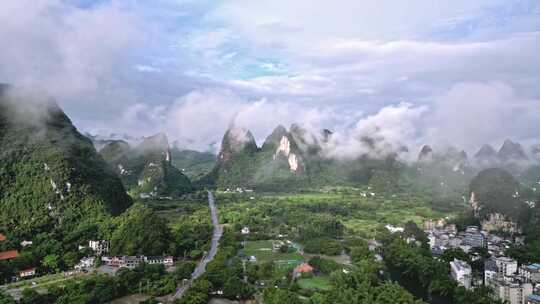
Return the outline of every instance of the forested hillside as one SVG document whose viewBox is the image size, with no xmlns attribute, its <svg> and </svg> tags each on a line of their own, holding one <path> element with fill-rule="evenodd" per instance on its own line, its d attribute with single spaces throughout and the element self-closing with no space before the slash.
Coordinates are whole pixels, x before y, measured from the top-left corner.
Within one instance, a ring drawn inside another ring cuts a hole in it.
<svg viewBox="0 0 540 304">
<path fill-rule="evenodd" d="M 52 100 L 13 89 L 3 84 L 0 88 L 0 171 L 0 229 L 11 235 L 31 236 L 42 231 L 50 231 L 56 229 L 70 229 L 84 221 L 92 221 L 104 215 L 117 215 L 132 204 L 131 198 L 127 195 L 121 181 L 96 151 L 89 139 L 80 134 L 60 108 Z"/>
</svg>

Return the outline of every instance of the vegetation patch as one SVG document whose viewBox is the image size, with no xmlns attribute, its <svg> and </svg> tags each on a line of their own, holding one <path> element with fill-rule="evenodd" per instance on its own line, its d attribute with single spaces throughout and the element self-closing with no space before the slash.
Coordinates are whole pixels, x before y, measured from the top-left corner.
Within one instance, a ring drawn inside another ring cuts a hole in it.
<svg viewBox="0 0 540 304">
<path fill-rule="evenodd" d="M 319 290 L 326 291 L 331 289 L 331 285 L 328 277 L 326 276 L 312 276 L 314 277 L 306 278 L 302 278 L 297 281 L 297 285 L 298 284 L 300 288 L 310 290 Z"/>
</svg>

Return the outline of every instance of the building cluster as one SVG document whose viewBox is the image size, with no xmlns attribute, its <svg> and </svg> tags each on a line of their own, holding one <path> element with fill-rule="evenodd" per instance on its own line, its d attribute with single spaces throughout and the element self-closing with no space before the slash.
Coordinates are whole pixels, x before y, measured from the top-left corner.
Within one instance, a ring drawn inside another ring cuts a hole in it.
<svg viewBox="0 0 540 304">
<path fill-rule="evenodd" d="M 109 243 L 105 240 L 90 240 L 88 244 L 88 248 L 92 249 L 92 250 L 96 256 L 100 257 L 100 261 L 104 264 L 108 266 L 120 268 L 126 267 L 127 268 L 134 268 L 138 266 L 142 263 L 151 264 L 161 264 L 167 267 L 174 266 L 174 258 L 171 256 L 105 256 L 109 251 Z M 96 259 L 95 255 L 81 259 L 75 267 L 76 270 L 85 270 L 94 267 Z"/>
<path fill-rule="evenodd" d="M 13 276 L 13 281 L 16 281 L 20 279 L 23 279 L 35 276 L 36 272 L 36 269 L 37 268 L 34 267 L 25 269 L 19 271 L 18 276 L 14 277 Z M 0 252 L 0 261 L 7 261 L 15 259 L 19 256 L 19 252 L 16 250 L 8 250 Z M 24 247 L 31 245 L 33 243 L 31 242 L 25 241 L 20 245 Z M 0 242 L 3 242 L 7 240 L 6 236 L 2 234 L 0 234 Z"/>
<path fill-rule="evenodd" d="M 106 256 L 102 256 L 101 260 L 105 265 L 113 267 L 122 268 L 134 268 L 138 266 L 143 263 L 150 264 L 161 264 L 167 267 L 174 266 L 174 258 L 171 256 L 114 256 L 110 257 Z"/>
<path fill-rule="evenodd" d="M 436 221 L 425 221 L 424 230 L 428 236 L 430 248 L 435 257 L 442 255 L 445 250 L 459 248 L 469 254 L 474 247 L 486 248 L 491 257 L 485 263 L 484 277 L 475 282 L 471 266 L 465 262 L 456 259 L 449 264 L 452 278 L 460 285 L 468 289 L 476 285 L 485 285 L 491 288 L 495 297 L 511 304 L 518 304 L 537 303 L 535 299 L 540 298 L 536 293 L 540 293 L 540 264 L 518 265 L 518 262 L 509 257 L 505 256 L 504 251 L 513 244 L 523 242 L 518 238 L 505 238 L 492 234 L 487 230 L 474 226 L 467 227 L 464 232 L 457 232 L 455 225 L 448 225 L 444 219 Z"/>
<path fill-rule="evenodd" d="M 468 254 L 474 247 L 486 248 L 491 256 L 503 256 L 505 250 L 509 248 L 512 244 L 518 244 L 523 242 L 522 238 L 516 237 L 508 237 L 504 238 L 491 233 L 476 226 L 468 226 L 464 232 L 457 232 L 456 226 L 448 223 L 444 219 L 437 221 L 428 220 L 424 224 L 424 230 L 428 236 L 430 248 L 435 256 L 438 256 L 448 249 L 454 249 L 459 248 Z"/>
<path fill-rule="evenodd" d="M 517 261 L 505 256 L 495 256 L 485 262 L 484 281 L 486 286 L 491 287 L 497 297 L 511 304 L 520 303 L 527 303 L 530 297 L 534 298 L 534 294 L 540 292 L 540 264 L 518 265 Z"/>
<path fill-rule="evenodd" d="M 428 236 L 430 248 L 435 256 L 439 256 L 446 250 L 452 248 L 452 249 L 459 248 L 466 252 L 470 252 L 473 247 L 486 247 L 487 239 L 485 235 L 476 226 L 467 227 L 465 232 L 458 233 L 456 226 L 453 224 L 449 224 L 443 219 L 437 221 L 429 220 L 424 223 L 424 230 Z"/>
<path fill-rule="evenodd" d="M 225 188 L 227 189 L 222 193 L 252 193 L 255 191 L 252 189 L 248 189 L 240 187 L 238 187 L 233 189 L 229 188 Z"/>
</svg>

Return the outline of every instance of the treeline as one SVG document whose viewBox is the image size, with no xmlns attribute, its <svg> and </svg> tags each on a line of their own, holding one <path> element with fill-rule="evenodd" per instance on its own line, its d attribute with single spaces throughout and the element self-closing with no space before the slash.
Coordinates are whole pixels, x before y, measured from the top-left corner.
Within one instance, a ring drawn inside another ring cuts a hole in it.
<svg viewBox="0 0 540 304">
<path fill-rule="evenodd" d="M 331 289 L 327 291 L 321 291 L 303 295 L 308 296 L 308 304 L 365 304 L 419 304 L 424 303 L 398 285 L 388 281 L 384 273 L 384 265 L 376 261 L 373 253 L 369 251 L 367 243 L 361 240 L 357 240 L 348 243 L 348 250 L 351 255 L 353 265 L 347 268 L 334 262 L 316 258 L 311 259 L 309 263 L 319 271 L 326 274 L 330 274 Z M 284 287 L 283 283 L 279 288 L 269 287 L 263 291 L 264 304 L 290 303 L 295 304 L 306 303 L 298 297 L 299 286 L 289 277 L 289 285 Z"/>
<path fill-rule="evenodd" d="M 407 244 L 400 236 L 392 235 L 388 235 L 383 241 L 382 253 L 384 257 L 384 261 L 391 279 L 397 281 L 402 286 L 417 296 L 431 303 L 444 304 L 495 304 L 500 302 L 493 300 L 488 289 L 484 288 L 477 288 L 473 290 L 468 290 L 458 285 L 451 279 L 449 263 L 453 258 L 470 259 L 463 251 L 459 250 L 449 251 L 439 260 L 434 259 L 429 250 L 424 246 L 418 246 L 414 244 Z M 479 263 L 476 267 L 483 267 L 483 263 Z"/>
<path fill-rule="evenodd" d="M 201 218 L 184 216 L 171 227 L 166 220 L 158 216 L 148 206 L 138 203 L 116 218 L 104 217 L 97 221 L 91 223 L 85 222 L 68 231 L 57 229 L 51 232 L 38 233 L 31 239 L 33 244 L 23 249 L 19 243 L 20 239 L 10 240 L 0 243 L 0 250 L 15 249 L 22 249 L 20 256 L 12 261 L 0 261 L 0 283 L 7 283 L 16 275 L 18 271 L 32 267 L 37 267 L 37 275 L 59 272 L 72 269 L 82 257 L 93 255 L 92 251 L 87 248 L 79 250 L 80 245 L 86 246 L 89 240 L 99 240 L 103 239 L 111 241 L 109 255 L 171 255 L 177 257 L 197 259 L 207 247 L 212 235 L 212 227 L 208 216 Z"/>
<path fill-rule="evenodd" d="M 183 280 L 189 278 L 196 265 L 194 262 L 182 262 L 177 265 L 176 270 L 171 273 L 167 273 L 163 265 L 154 265 L 142 264 L 133 269 L 121 268 L 115 276 L 99 275 L 94 275 L 78 280 L 70 280 L 62 286 L 54 286 L 49 288 L 46 294 L 39 293 L 34 289 L 28 288 L 22 291 L 22 297 L 18 302 L 5 294 L 0 294 L 0 304 L 49 304 L 98 303 L 107 303 L 113 300 L 129 294 L 138 293 L 142 293 L 154 296 L 160 296 L 174 292 L 178 283 Z"/>
<path fill-rule="evenodd" d="M 211 295 L 223 290 L 223 292 L 221 296 L 233 300 L 241 300 L 251 298 L 255 291 L 248 283 L 244 281 L 244 274 L 242 262 L 236 255 L 241 246 L 236 234 L 233 231 L 226 229 L 220 241 L 218 252 L 212 261 L 207 265 L 205 274 L 193 282 L 192 286 L 181 299 L 174 302 L 177 304 L 207 304 Z"/>
</svg>

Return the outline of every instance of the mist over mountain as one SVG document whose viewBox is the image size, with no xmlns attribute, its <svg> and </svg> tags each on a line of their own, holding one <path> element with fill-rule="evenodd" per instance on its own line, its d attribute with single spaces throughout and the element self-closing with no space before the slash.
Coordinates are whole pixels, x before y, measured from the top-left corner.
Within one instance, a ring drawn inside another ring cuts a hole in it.
<svg viewBox="0 0 540 304">
<path fill-rule="evenodd" d="M 99 152 L 120 177 L 131 195 L 143 198 L 148 198 L 167 197 L 172 196 L 176 197 L 192 191 L 193 189 L 191 182 L 181 171 L 172 164 L 172 158 L 167 136 L 163 133 L 159 133 L 152 136 L 146 137 L 141 140 L 139 144 L 132 146 L 127 142 L 122 140 L 108 140 L 107 142 Z"/>
<path fill-rule="evenodd" d="M 98 220 L 99 216 L 118 215 L 132 204 L 132 199 L 127 195 L 119 178 L 96 151 L 90 140 L 77 131 L 69 119 L 54 101 L 41 92 L 4 85 L 0 85 L 0 161 L 2 165 L 0 169 L 0 227 L 18 235 L 26 235 L 40 231 L 51 231 L 56 228 L 69 229 L 84 221 Z"/>
</svg>

